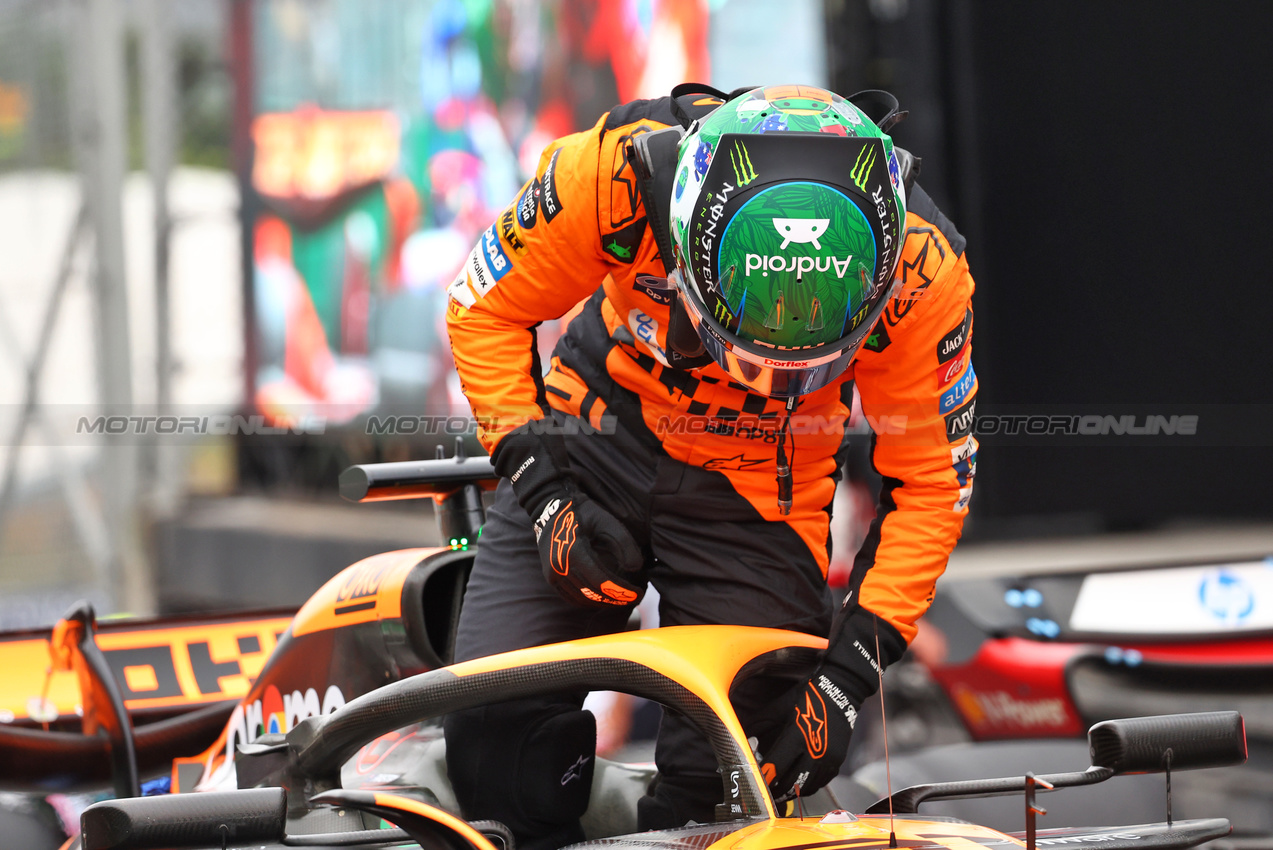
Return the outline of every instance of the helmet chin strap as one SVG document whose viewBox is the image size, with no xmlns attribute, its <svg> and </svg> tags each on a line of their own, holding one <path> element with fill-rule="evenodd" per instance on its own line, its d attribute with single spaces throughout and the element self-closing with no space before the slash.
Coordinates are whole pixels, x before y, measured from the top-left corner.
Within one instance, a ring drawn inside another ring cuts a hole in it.
<svg viewBox="0 0 1273 850">
<path fill-rule="evenodd" d="M 777 481 L 778 495 L 777 501 L 780 515 L 786 516 L 790 513 L 793 502 L 793 477 L 791 473 L 790 462 L 786 449 L 786 438 L 789 431 L 791 414 L 798 405 L 799 401 L 798 397 L 793 396 L 787 399 L 783 423 L 778 435 L 776 450 Z M 794 457 L 794 435 L 792 441 L 792 457 Z"/>
</svg>

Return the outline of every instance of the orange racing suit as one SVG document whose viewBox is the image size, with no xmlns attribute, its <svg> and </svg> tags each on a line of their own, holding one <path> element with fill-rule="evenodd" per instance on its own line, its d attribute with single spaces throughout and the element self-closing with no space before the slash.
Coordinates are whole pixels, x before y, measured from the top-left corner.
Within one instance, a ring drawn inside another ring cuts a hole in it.
<svg viewBox="0 0 1273 850">
<path fill-rule="evenodd" d="M 973 283 L 964 255 L 964 240 L 918 185 L 908 191 L 906 235 L 898 272 L 902 287 L 844 377 L 802 398 L 791 420 L 793 506 L 789 516 L 778 513 L 774 444 L 786 404 L 747 390 L 714 364 L 694 369 L 677 368 L 667 345 L 670 293 L 648 280 L 666 275 L 625 150 L 632 136 L 678 123 L 670 97 L 622 105 L 602 117 L 593 128 L 556 140 L 543 152 L 536 175 L 493 225 L 485 231 L 449 290 L 447 321 L 455 363 L 488 451 L 512 428 L 556 410 L 604 430 L 611 416 L 678 461 L 725 474 L 733 488 L 767 521 L 789 523 L 827 573 L 830 510 L 854 382 L 875 437 L 873 461 L 884 481 L 877 518 L 855 561 L 851 583 L 859 604 L 890 623 L 908 644 L 958 538 L 971 494 L 978 445 L 971 431 L 978 383 L 971 361 Z M 536 349 L 535 326 L 564 315 L 586 298 L 544 373 Z M 683 107 L 710 108 L 720 101 L 691 95 Z"/>
</svg>

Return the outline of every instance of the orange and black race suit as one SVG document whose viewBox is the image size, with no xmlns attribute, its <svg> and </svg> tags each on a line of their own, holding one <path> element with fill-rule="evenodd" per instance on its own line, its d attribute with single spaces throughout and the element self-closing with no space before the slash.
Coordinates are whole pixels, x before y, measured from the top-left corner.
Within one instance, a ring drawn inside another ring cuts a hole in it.
<svg viewBox="0 0 1273 850">
<path fill-rule="evenodd" d="M 827 573 L 830 509 L 854 382 L 875 437 L 873 461 L 884 482 L 878 518 L 853 567 L 859 604 L 883 618 L 909 643 L 961 531 L 973 484 L 977 445 L 971 433 L 977 383 L 971 360 L 973 282 L 963 253 L 964 240 L 918 185 L 908 193 L 906 238 L 898 272 L 903 286 L 842 379 L 801 399 L 791 418 L 794 494 L 790 515 L 778 513 L 775 444 L 786 405 L 734 383 L 715 363 L 699 369 L 674 369 L 667 347 L 670 293 L 648 280 L 666 275 L 625 150 L 633 136 L 677 123 L 670 97 L 618 106 L 588 130 L 556 140 L 543 152 L 536 175 L 481 238 L 449 289 L 448 326 L 457 369 L 488 451 L 512 428 L 556 410 L 603 430 L 613 421 L 685 464 L 722 473 L 765 521 L 789 523 Z M 557 347 L 546 375 L 537 355 L 535 328 L 541 322 L 562 316 L 587 298 Z"/>
</svg>

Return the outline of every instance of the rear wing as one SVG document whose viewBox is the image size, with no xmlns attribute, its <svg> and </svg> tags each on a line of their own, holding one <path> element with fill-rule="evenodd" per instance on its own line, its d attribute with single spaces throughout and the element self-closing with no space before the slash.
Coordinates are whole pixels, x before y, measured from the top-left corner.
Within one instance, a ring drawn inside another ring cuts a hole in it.
<svg viewBox="0 0 1273 850">
<path fill-rule="evenodd" d="M 246 695 L 250 681 L 260 672 L 281 635 L 289 625 L 294 611 L 285 608 L 228 615 L 198 615 L 101 621 L 97 626 L 96 640 L 119 687 L 128 712 L 137 719 L 158 718 L 195 708 L 232 703 Z M 0 633 L 0 716 L 6 726 L 24 728 L 79 722 L 80 691 L 73 672 L 49 671 L 50 628 Z"/>
</svg>

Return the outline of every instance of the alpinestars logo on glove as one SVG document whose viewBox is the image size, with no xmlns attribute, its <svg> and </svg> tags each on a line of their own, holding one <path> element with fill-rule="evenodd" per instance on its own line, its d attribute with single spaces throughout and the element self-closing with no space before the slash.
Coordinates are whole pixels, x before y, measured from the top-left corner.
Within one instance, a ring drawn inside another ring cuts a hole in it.
<svg viewBox="0 0 1273 850">
<path fill-rule="evenodd" d="M 555 514 L 562 504 L 560 499 L 552 499 L 545 507 L 533 524 L 536 542 L 539 542 L 541 535 L 549 520 Z M 531 461 L 527 460 L 515 475 L 520 475 L 521 473 Z"/>
<path fill-rule="evenodd" d="M 804 711 L 796 707 L 796 722 L 805 740 L 810 757 L 817 759 L 823 756 L 827 748 L 826 721 L 826 709 L 821 695 L 811 682 L 806 687 Z"/>
<path fill-rule="evenodd" d="M 573 508 L 560 514 L 554 523 L 552 533 L 550 562 L 554 571 L 563 576 L 568 574 L 569 568 L 569 554 L 575 542 L 577 533 L 577 525 Z"/>
<path fill-rule="evenodd" d="M 627 604 L 636 601 L 637 597 L 636 593 L 621 587 L 613 582 L 606 580 L 601 585 L 601 589 L 603 593 L 621 604 Z"/>
<path fill-rule="evenodd" d="M 587 757 L 581 754 L 574 763 L 567 770 L 559 782 L 563 787 L 572 781 L 582 779 L 584 768 L 591 757 Z"/>
</svg>

